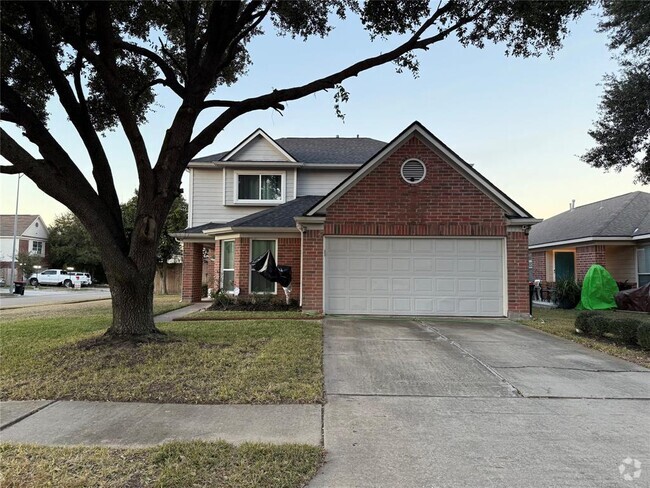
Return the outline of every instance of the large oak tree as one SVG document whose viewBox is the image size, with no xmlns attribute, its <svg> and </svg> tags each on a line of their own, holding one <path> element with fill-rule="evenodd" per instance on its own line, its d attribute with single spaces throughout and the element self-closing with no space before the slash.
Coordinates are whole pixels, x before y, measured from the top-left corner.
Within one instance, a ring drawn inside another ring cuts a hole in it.
<svg viewBox="0 0 650 488">
<path fill-rule="evenodd" d="M 152 296 L 157 244 L 167 215 L 180 190 L 181 178 L 189 161 L 208 145 L 235 119 L 255 110 L 283 110 L 286 102 L 331 88 L 341 101 L 347 95 L 341 83 L 370 69 L 393 61 L 401 68 L 417 70 L 415 54 L 430 51 L 435 44 L 446 41 L 481 47 L 487 42 L 502 43 L 508 55 L 528 56 L 558 49 L 567 31 L 567 23 L 584 12 L 590 2 L 465 0 L 434 1 L 416 0 L 358 2 L 353 0 L 265 1 L 17 2 L 3 1 L 1 17 L 1 120 L 16 125 L 38 149 L 41 158 L 34 158 L 5 131 L 0 129 L 1 154 L 9 164 L 1 166 L 2 173 L 25 173 L 40 189 L 68 207 L 88 229 L 101 254 L 113 298 L 113 322 L 107 333 L 113 336 L 133 336 L 156 333 L 152 313 Z M 252 62 L 247 47 L 254 37 L 279 33 L 299 40 L 328 34 L 334 21 L 343 22 L 349 16 L 358 16 L 371 39 L 391 37 L 394 47 L 304 84 L 271 90 L 238 100 L 218 97 L 223 87 L 237 82 Z M 139 180 L 137 205 L 133 233 L 127 239 L 109 159 L 98 133 L 120 126 L 132 150 Z M 46 103 L 56 96 L 88 153 L 95 181 L 88 181 L 63 146 L 48 129 Z M 155 88 L 163 87 L 178 97 L 179 104 L 156 157 L 151 159 L 141 129 L 155 98 Z M 205 110 L 214 115 L 206 126 L 197 127 L 197 119 Z"/>
</svg>

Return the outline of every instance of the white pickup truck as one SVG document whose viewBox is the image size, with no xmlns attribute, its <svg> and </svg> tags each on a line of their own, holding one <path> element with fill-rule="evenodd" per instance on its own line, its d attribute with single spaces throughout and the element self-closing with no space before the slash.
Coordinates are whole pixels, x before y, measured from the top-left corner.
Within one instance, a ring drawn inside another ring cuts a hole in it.
<svg viewBox="0 0 650 488">
<path fill-rule="evenodd" d="M 32 274 L 28 279 L 28 283 L 33 286 L 44 285 L 55 285 L 69 287 L 73 287 L 77 282 L 82 286 L 87 286 L 93 283 L 92 282 L 89 273 L 62 270 L 60 269 L 48 269 L 40 272 Z"/>
</svg>

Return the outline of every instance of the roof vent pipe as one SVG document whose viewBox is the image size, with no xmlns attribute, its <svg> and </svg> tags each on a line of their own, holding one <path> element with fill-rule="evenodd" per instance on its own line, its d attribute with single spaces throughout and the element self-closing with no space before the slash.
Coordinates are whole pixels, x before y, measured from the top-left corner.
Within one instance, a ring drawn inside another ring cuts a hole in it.
<svg viewBox="0 0 650 488">
<path fill-rule="evenodd" d="M 570 209 L 571 211 L 574 210 L 575 206 L 575 199 L 573 199 L 570 204 Z"/>
</svg>

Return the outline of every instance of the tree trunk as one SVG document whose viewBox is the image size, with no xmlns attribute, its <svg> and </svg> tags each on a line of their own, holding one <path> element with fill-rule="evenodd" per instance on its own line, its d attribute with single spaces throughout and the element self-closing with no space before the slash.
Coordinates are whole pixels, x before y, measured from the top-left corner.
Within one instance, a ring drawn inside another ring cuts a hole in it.
<svg viewBox="0 0 650 488">
<path fill-rule="evenodd" d="M 162 286 L 162 294 L 166 295 L 168 294 L 167 283 L 167 263 L 163 262 L 161 265 L 160 269 Z"/>
<path fill-rule="evenodd" d="M 109 283 L 111 288 L 113 319 L 112 324 L 105 335 L 116 337 L 131 338 L 154 334 L 161 334 L 154 324 L 153 311 L 153 276 L 148 279 L 144 276 L 139 276 L 135 279 L 130 281 L 120 281 Z"/>
</svg>

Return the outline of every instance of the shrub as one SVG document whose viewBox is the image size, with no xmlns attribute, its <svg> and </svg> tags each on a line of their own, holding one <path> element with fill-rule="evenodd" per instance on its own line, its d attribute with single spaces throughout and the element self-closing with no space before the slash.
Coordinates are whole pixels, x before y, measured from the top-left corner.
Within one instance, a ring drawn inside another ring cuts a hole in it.
<svg viewBox="0 0 650 488">
<path fill-rule="evenodd" d="M 581 296 L 581 287 L 574 279 L 561 279 L 556 282 L 555 296 L 559 308 L 566 309 L 573 309 L 579 303 Z"/>
<path fill-rule="evenodd" d="M 640 323 L 637 330 L 637 342 L 640 347 L 650 350 L 650 323 Z"/>
<path fill-rule="evenodd" d="M 592 310 L 586 310 L 580 312 L 577 316 L 575 322 L 575 327 L 577 332 L 580 332 L 585 334 L 589 334 L 589 322 L 592 317 L 604 315 L 601 312 Z"/>
<path fill-rule="evenodd" d="M 614 318 L 608 321 L 606 332 L 626 342 L 633 344 L 637 343 L 637 335 L 639 327 L 642 323 L 640 320 L 628 317 L 621 318 Z"/>
</svg>

